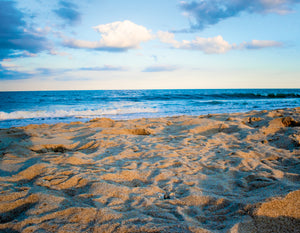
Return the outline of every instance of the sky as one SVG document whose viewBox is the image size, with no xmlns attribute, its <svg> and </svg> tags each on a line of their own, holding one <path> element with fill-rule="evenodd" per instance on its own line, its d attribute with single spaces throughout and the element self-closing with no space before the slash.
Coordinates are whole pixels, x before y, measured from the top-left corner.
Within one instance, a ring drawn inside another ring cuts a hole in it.
<svg viewBox="0 0 300 233">
<path fill-rule="evenodd" d="M 300 88 L 300 0 L 186 0 L 182 1 L 172 0 L 153 0 L 149 1 L 131 0 L 20 0 L 0 0 L 0 91 L 55 90 L 149 89 L 180 89 L 265 88 Z"/>
</svg>

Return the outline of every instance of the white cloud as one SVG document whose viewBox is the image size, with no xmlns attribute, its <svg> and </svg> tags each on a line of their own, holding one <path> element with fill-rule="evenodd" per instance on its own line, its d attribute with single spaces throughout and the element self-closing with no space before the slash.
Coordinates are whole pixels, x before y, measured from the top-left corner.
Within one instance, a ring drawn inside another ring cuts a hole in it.
<svg viewBox="0 0 300 233">
<path fill-rule="evenodd" d="M 230 50 L 231 50 L 233 46 L 223 39 L 223 37 L 219 35 L 219 36 L 214 37 L 210 38 L 206 38 L 196 37 L 196 39 L 191 41 L 184 40 L 178 45 L 174 47 L 177 48 L 191 50 L 198 50 L 202 51 L 207 54 L 218 54 L 225 53 Z"/>
<path fill-rule="evenodd" d="M 173 48 L 179 49 L 192 50 L 196 50 L 201 51 L 207 54 L 216 54 L 225 53 L 230 50 L 232 49 L 233 45 L 231 45 L 226 41 L 220 35 L 215 37 L 210 38 L 206 38 L 196 37 L 196 39 L 191 41 L 184 40 L 180 42 L 175 40 L 175 36 L 173 33 L 167 32 L 159 31 L 157 35 L 161 42 L 169 44 L 171 44 Z"/>
<path fill-rule="evenodd" d="M 93 49 L 111 51 L 125 51 L 129 49 L 134 49 L 140 47 L 140 43 L 148 41 L 154 38 L 150 30 L 142 26 L 135 24 L 130 21 L 126 20 L 122 22 L 120 21 L 111 23 L 103 25 L 100 25 L 93 27 L 95 30 L 101 34 L 101 39 L 98 41 L 89 41 L 73 39 L 65 39 L 64 43 L 67 47 Z"/>
<path fill-rule="evenodd" d="M 161 42 L 166 43 L 172 44 L 174 45 L 178 43 L 179 42 L 175 40 L 175 35 L 172 33 L 164 31 L 158 31 L 157 36 L 160 40 Z"/>
<path fill-rule="evenodd" d="M 201 51 L 207 54 L 222 54 L 227 52 L 231 50 L 252 49 L 258 49 L 274 47 L 280 47 L 284 45 L 280 42 L 268 40 L 253 40 L 250 42 L 244 42 L 238 45 L 234 44 L 231 44 L 225 40 L 220 35 L 215 37 L 209 38 L 196 37 L 196 39 L 190 41 L 184 40 L 180 42 L 175 39 L 175 35 L 172 33 L 160 31 L 157 34 L 157 36 L 161 42 L 169 44 L 173 47 L 171 48 L 188 50 Z"/>
</svg>

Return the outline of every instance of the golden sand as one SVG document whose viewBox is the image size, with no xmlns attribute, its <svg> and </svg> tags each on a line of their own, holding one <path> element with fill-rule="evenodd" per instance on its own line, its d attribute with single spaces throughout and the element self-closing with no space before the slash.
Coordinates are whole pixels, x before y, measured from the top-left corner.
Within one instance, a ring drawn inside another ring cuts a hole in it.
<svg viewBox="0 0 300 233">
<path fill-rule="evenodd" d="M 201 116 L 187 116 L 119 121 L 103 118 L 92 120 L 86 123 L 76 122 L 70 124 L 36 125 L 0 130 L 0 232 L 232 232 L 300 232 L 300 108 L 292 109 L 231 114 L 224 114 Z"/>
</svg>

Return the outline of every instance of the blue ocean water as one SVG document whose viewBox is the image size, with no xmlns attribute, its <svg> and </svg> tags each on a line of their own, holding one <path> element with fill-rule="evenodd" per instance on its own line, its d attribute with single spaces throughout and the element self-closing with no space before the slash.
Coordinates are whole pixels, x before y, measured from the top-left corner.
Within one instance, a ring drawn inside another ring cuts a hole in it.
<svg viewBox="0 0 300 233">
<path fill-rule="evenodd" d="M 56 91 L 12 92 L 0 92 L 0 128 L 5 128 L 35 124 L 79 121 L 86 121 L 98 117 L 106 117 L 114 119 L 131 119 L 135 118 L 183 115 L 199 115 L 219 113 L 245 112 L 253 110 L 257 110 L 300 107 L 300 89 L 211 89 L 179 90 L 175 90 L 109 90 L 87 91 Z"/>
</svg>

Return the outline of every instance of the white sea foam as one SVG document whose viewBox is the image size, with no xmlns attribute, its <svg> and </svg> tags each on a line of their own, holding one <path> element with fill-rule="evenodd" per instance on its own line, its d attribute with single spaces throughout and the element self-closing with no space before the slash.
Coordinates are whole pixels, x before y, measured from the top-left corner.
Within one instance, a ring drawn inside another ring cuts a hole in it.
<svg viewBox="0 0 300 233">
<path fill-rule="evenodd" d="M 96 110 L 92 110 L 78 111 L 73 110 L 65 111 L 67 110 L 45 111 L 17 111 L 9 113 L 3 112 L 0 111 L 0 120 L 26 119 L 39 118 L 67 118 L 71 117 L 82 118 L 92 118 L 99 117 L 107 115 L 123 115 L 127 114 L 148 113 L 153 113 L 157 112 L 157 110 L 149 108 L 123 108 L 125 109 L 121 109 L 99 110 L 101 109 Z"/>
</svg>

